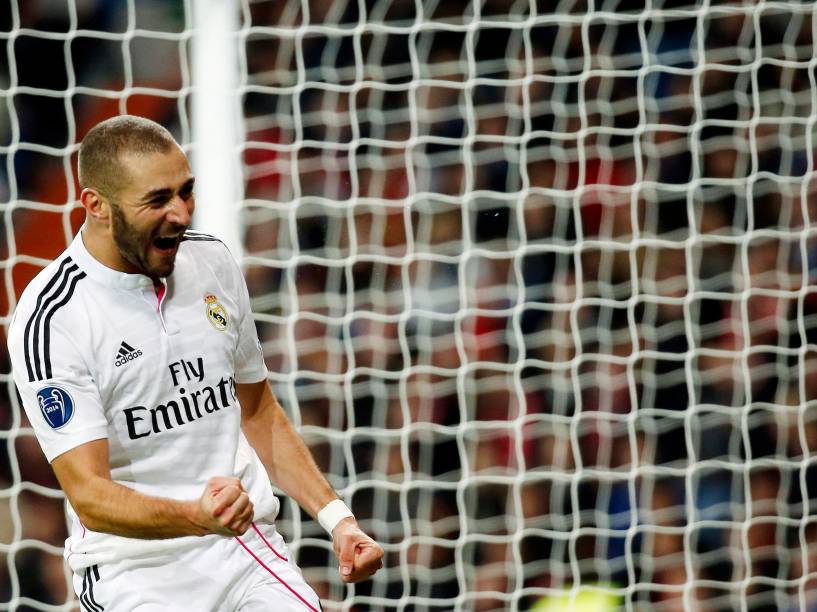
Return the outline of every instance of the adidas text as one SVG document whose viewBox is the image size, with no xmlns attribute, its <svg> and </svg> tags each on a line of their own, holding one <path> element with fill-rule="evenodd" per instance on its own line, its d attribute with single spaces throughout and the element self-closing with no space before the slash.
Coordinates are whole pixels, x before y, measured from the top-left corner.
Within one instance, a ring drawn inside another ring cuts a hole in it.
<svg viewBox="0 0 817 612">
<path fill-rule="evenodd" d="M 115 366 L 118 367 L 122 366 L 142 355 L 142 351 L 134 348 L 124 340 L 120 344 L 119 350 L 115 358 Z"/>
<path fill-rule="evenodd" d="M 115 362 L 115 366 L 118 367 L 122 366 L 143 354 L 142 351 L 138 349 L 130 353 L 125 356 L 119 357 Z"/>
</svg>

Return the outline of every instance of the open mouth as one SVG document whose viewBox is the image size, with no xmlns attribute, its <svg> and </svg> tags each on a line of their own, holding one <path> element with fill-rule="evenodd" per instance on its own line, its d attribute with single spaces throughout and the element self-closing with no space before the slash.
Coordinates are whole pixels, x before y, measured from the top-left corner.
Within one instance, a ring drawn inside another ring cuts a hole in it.
<svg viewBox="0 0 817 612">
<path fill-rule="evenodd" d="M 178 245 L 181 236 L 165 237 L 161 237 L 161 236 L 154 239 L 152 244 L 155 248 L 161 251 L 168 253 L 173 251 Z"/>
</svg>

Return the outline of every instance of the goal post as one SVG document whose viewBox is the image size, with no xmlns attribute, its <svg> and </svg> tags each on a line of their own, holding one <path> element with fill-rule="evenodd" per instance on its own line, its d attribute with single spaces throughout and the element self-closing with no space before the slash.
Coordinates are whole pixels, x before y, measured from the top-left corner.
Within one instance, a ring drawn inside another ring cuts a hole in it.
<svg viewBox="0 0 817 612">
<path fill-rule="evenodd" d="M 286 497 L 277 523 L 326 610 L 753 610 L 808 610 L 817 605 L 817 411 L 817 252 L 814 135 L 817 100 L 814 2 L 689 0 L 482 0 L 471 2 L 380 0 L 321 2 L 274 0 L 93 3 L 70 2 L 12 2 L 0 11 L 0 200 L 3 212 L 4 325 L 26 280 L 60 252 L 78 225 L 72 169 L 78 142 L 93 122 L 122 111 L 145 115 L 168 126 L 192 157 L 197 178 L 197 228 L 223 236 L 241 261 L 273 388 L 335 488 L 386 552 L 385 566 L 370 582 L 342 584 L 328 538 Z M 23 415 L 6 364 L 0 414 L 0 609 L 71 610 L 78 604 L 63 581 L 61 495 Z"/>
<path fill-rule="evenodd" d="M 238 260 L 243 255 L 240 204 L 243 198 L 241 158 L 240 153 L 241 125 L 239 74 L 239 46 L 241 42 L 238 13 L 233 3 L 216 0 L 195 0 L 188 5 L 192 15 L 191 58 L 192 90 L 191 94 L 192 160 L 194 174 L 196 178 L 196 210 L 193 224 L 196 229 L 219 236 Z"/>
</svg>

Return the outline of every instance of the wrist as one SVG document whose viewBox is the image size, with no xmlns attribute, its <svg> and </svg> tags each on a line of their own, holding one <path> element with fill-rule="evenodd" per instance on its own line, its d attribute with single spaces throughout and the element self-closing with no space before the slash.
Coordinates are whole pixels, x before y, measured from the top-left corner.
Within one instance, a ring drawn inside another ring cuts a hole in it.
<svg viewBox="0 0 817 612">
<path fill-rule="evenodd" d="M 183 514 L 191 529 L 191 535 L 202 536 L 211 533 L 206 517 L 202 511 L 198 501 L 191 501 L 184 503 Z"/>
<path fill-rule="evenodd" d="M 324 506 L 317 514 L 317 519 L 320 524 L 331 536 L 334 529 L 344 518 L 354 518 L 354 515 L 345 503 L 339 499 L 335 499 Z"/>
</svg>

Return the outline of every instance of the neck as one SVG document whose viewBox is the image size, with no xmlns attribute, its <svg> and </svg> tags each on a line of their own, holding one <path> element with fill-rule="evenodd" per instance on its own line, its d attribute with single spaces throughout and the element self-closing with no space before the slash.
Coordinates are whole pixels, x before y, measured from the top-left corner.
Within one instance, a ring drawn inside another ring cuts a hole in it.
<svg viewBox="0 0 817 612">
<path fill-rule="evenodd" d="M 104 227 L 97 223 L 90 222 L 85 224 L 81 232 L 83 243 L 86 249 L 94 258 L 107 267 L 121 272 L 130 273 L 135 273 L 136 271 L 133 266 L 122 257 L 114 241 L 109 227 Z"/>
</svg>

